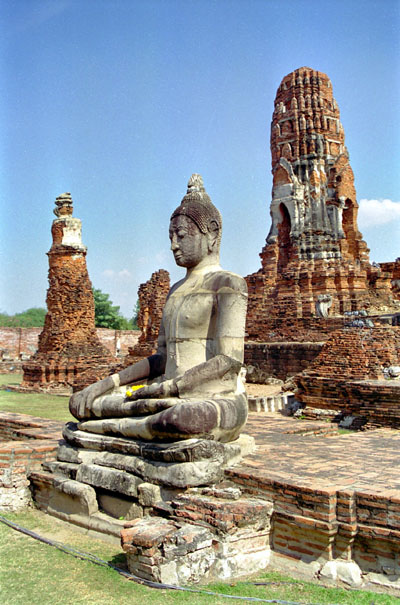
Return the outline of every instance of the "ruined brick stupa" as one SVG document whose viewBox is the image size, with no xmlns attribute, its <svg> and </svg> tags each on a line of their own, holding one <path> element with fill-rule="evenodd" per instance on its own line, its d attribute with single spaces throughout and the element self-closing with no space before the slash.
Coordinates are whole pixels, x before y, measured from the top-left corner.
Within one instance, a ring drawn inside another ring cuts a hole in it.
<svg viewBox="0 0 400 605">
<path fill-rule="evenodd" d="M 337 103 L 333 97 L 331 82 L 325 74 L 303 67 L 286 76 L 278 88 L 271 127 L 271 142 L 273 185 L 270 211 L 273 222 L 261 255 L 262 269 L 247 278 L 249 290 L 248 331 L 250 337 L 257 337 L 268 332 L 268 320 L 272 318 L 305 318 L 334 316 L 349 311 L 367 309 L 391 302 L 391 275 L 370 264 L 367 246 L 357 226 L 358 207 L 353 176 Z"/>
<path fill-rule="evenodd" d="M 73 205 L 70 193 L 65 193 L 56 199 L 55 219 L 52 225 L 52 234 L 53 242 L 49 253 L 49 288 L 47 294 L 47 313 L 43 330 L 39 337 L 38 351 L 23 367 L 24 372 L 22 386 L 40 389 L 54 389 L 73 386 L 87 370 L 94 372 L 94 377 L 103 375 L 115 360 L 109 352 L 99 341 L 95 327 L 95 314 L 93 294 L 86 264 L 87 248 L 81 242 L 81 219 L 72 217 Z"/>
<path fill-rule="evenodd" d="M 137 356 L 149 356 L 156 352 L 158 334 L 161 322 L 163 310 L 170 287 L 170 279 L 168 271 L 162 269 L 153 273 L 148 281 L 141 284 L 138 290 L 139 308 L 138 321 L 138 326 L 141 331 L 138 344 L 129 352 Z"/>
</svg>

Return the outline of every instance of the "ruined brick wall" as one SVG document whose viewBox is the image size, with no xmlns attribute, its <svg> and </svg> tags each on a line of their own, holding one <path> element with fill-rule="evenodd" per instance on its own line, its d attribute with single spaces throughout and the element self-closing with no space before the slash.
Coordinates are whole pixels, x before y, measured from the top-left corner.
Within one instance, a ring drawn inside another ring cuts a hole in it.
<svg viewBox="0 0 400 605">
<path fill-rule="evenodd" d="M 400 347 L 400 327 L 388 327 L 362 328 L 346 328 L 334 333 L 324 346 L 319 356 L 308 369 L 305 373 L 309 376 L 313 375 L 321 377 L 332 377 L 332 373 L 337 377 L 355 380 L 375 380 L 384 378 L 383 368 L 393 365 L 399 365 Z"/>
<path fill-rule="evenodd" d="M 34 417 L 23 414 L 0 412 L 0 510 L 13 511 L 26 507 L 31 501 L 31 493 L 29 487 L 29 474 L 34 471 L 39 471 L 43 462 L 55 459 L 63 423 Z"/>
<path fill-rule="evenodd" d="M 158 334 L 161 323 L 163 310 L 170 287 L 170 280 L 168 271 L 162 269 L 153 273 L 150 279 L 146 282 L 140 285 L 138 292 L 139 306 L 138 325 L 141 333 L 138 344 L 130 351 L 130 357 L 141 356 L 148 356 L 156 351 Z"/>
<path fill-rule="evenodd" d="M 11 357 L 12 361 L 18 359 L 21 355 L 26 356 L 30 356 L 37 352 L 39 336 L 44 328 L 14 328 L 0 327 L 0 351 L 4 351 L 6 355 Z M 140 332 L 137 330 L 115 330 L 104 328 L 96 328 L 97 337 L 102 345 L 113 355 L 115 355 L 118 341 L 120 345 L 120 355 L 127 355 L 128 349 L 135 346 L 139 340 Z"/>
<path fill-rule="evenodd" d="M 40 441 L 34 442 L 14 441 L 11 441 L 0 444 L 0 510 L 7 511 L 12 511 L 24 508 L 31 502 L 31 496 L 28 477 L 31 472 L 40 470 L 42 463 L 46 460 L 50 460 L 55 458 L 58 445 L 57 442 L 48 442 Z"/>
<path fill-rule="evenodd" d="M 333 96 L 331 81 L 323 73 L 304 67 L 293 72 L 284 78 L 277 92 L 271 128 L 271 144 L 273 185 L 270 211 L 272 223 L 265 245 L 261 252 L 261 269 L 246 278 L 249 294 L 247 329 L 250 338 L 259 340 L 261 331 L 268 330 L 271 318 L 311 318 L 319 315 L 316 308 L 319 295 L 330 295 L 331 301 L 330 316 L 364 308 L 372 310 L 391 303 L 392 296 L 389 272 L 369 263 L 368 249 L 357 226 L 358 207 L 353 175 L 344 141 L 344 133 L 337 104 Z"/>
<path fill-rule="evenodd" d="M 265 317 L 261 311 L 263 309 L 257 308 L 255 314 L 255 321 L 251 324 L 252 320 L 251 311 L 248 311 L 247 322 L 250 329 L 250 325 L 255 326 L 254 331 L 249 333 L 247 340 L 261 343 L 268 342 L 323 342 L 327 340 L 333 332 L 343 327 L 346 321 L 344 317 L 334 317 L 325 319 L 293 317 L 289 315 L 288 317 Z"/>
<path fill-rule="evenodd" d="M 30 356 L 37 351 L 38 344 L 38 339 L 42 329 L 41 327 L 25 328 L 4 327 L 0 327 L 0 351 L 2 351 L 13 359 L 18 359 L 21 355 Z"/>
<path fill-rule="evenodd" d="M 296 377 L 297 388 L 296 398 L 308 407 L 329 410 L 335 410 L 346 415 L 362 416 L 368 426 L 389 426 L 400 429 L 400 380 L 386 380 L 383 370 L 388 366 L 400 366 L 400 327 L 387 326 L 371 328 L 346 328 L 335 333 L 324 345 L 319 355 L 306 370 Z"/>
<path fill-rule="evenodd" d="M 123 356 L 127 354 L 130 348 L 134 347 L 138 342 L 140 335 L 140 330 L 113 330 L 105 328 L 96 328 L 96 332 L 101 344 L 109 350 L 111 354 L 116 355 L 117 353 L 117 346 L 119 343 L 119 355 Z"/>
<path fill-rule="evenodd" d="M 317 489 L 299 485 L 290 480 L 286 482 L 280 481 L 275 477 L 263 477 L 262 480 L 243 471 L 240 467 L 227 470 L 225 475 L 253 498 L 260 498 L 274 503 L 274 509 L 272 518 L 270 544 L 272 551 L 299 560 L 307 562 L 314 560 L 327 561 L 336 559 L 344 562 L 355 560 L 363 572 L 387 574 L 387 564 L 394 570 L 395 561 L 398 556 L 399 524 L 399 500 L 388 491 L 377 495 L 363 489 L 339 489 L 335 486 L 321 486 Z"/>
<path fill-rule="evenodd" d="M 287 342 L 283 343 L 271 342 L 258 343 L 250 342 L 246 342 L 244 353 L 244 365 L 254 367 L 253 372 L 248 372 L 247 377 L 247 382 L 254 382 L 263 383 L 262 377 L 273 377 L 284 380 L 305 370 L 318 355 L 322 349 L 323 343 L 311 343 Z"/>
<path fill-rule="evenodd" d="M 400 300 L 400 257 L 393 262 L 384 263 L 380 263 L 379 265 L 382 271 L 387 273 L 391 276 L 391 280 L 392 292 L 393 296 L 396 300 Z"/>
</svg>

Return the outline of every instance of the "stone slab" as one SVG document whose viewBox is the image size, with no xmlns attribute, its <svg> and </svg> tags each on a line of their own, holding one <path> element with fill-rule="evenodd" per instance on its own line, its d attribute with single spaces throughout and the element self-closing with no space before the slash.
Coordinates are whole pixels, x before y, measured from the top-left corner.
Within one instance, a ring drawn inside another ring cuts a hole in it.
<svg viewBox="0 0 400 605">
<path fill-rule="evenodd" d="M 102 452 L 95 460 L 96 465 L 112 469 L 116 469 L 126 475 L 135 476 L 146 482 L 168 487 L 183 488 L 209 484 L 217 482 L 222 479 L 224 472 L 224 461 L 222 451 L 212 459 L 192 462 L 171 463 L 161 462 L 154 462 L 143 459 L 137 456 L 127 456 L 120 454 L 116 454 L 109 452 Z"/>
<path fill-rule="evenodd" d="M 133 475 L 113 468 L 107 468 L 93 464 L 81 464 L 77 470 L 76 481 L 93 486 L 109 490 L 113 492 L 137 497 L 138 493 L 138 487 L 142 481 L 139 477 Z"/>
<path fill-rule="evenodd" d="M 77 428 L 77 423 L 71 422 L 66 424 L 63 430 L 63 435 L 66 443 L 78 450 L 83 449 L 112 452 L 142 457 L 147 460 L 166 462 L 194 462 L 222 456 L 226 462 L 238 459 L 254 450 L 255 445 L 253 437 L 243 434 L 234 442 L 224 443 L 203 439 L 191 439 L 168 443 L 162 442 L 146 442 L 138 440 L 103 435 L 82 431 Z"/>
</svg>

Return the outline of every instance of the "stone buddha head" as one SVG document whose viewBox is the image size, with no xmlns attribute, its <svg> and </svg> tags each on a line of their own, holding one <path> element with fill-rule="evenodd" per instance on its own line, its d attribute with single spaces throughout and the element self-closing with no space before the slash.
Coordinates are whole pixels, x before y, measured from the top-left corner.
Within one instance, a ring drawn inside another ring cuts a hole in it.
<svg viewBox="0 0 400 605">
<path fill-rule="evenodd" d="M 214 206 L 205 190 L 202 178 L 199 174 L 193 174 L 189 180 L 187 192 L 178 208 L 173 212 L 170 222 L 170 232 L 171 248 L 177 265 L 189 268 L 193 268 L 206 259 L 217 262 L 219 261 L 219 250 L 222 232 L 222 219 L 218 209 Z"/>
</svg>

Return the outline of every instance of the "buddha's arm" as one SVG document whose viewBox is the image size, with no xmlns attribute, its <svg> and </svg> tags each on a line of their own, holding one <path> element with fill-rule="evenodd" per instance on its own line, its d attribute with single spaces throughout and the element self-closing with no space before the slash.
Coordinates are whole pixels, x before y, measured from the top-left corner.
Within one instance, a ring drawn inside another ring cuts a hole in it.
<svg viewBox="0 0 400 605">
<path fill-rule="evenodd" d="M 122 386 L 145 378 L 149 376 L 150 366 L 148 359 L 144 359 L 124 369 L 120 372 L 111 376 L 105 378 L 85 388 L 81 391 L 74 394 L 71 398 L 69 404 L 70 413 L 77 418 L 87 418 L 91 417 L 91 410 L 94 400 L 98 397 L 105 394 L 110 391 L 115 387 Z"/>
<path fill-rule="evenodd" d="M 220 279 L 221 283 L 217 293 L 218 312 L 215 337 L 216 350 L 216 354 L 224 355 L 243 363 L 244 353 L 244 344 L 245 328 L 247 305 L 247 285 L 243 278 L 229 273 L 224 279 Z"/>
<path fill-rule="evenodd" d="M 70 399 L 69 406 L 71 414 L 77 418 L 83 419 L 91 417 L 91 413 L 92 405 L 95 399 L 105 394 L 110 391 L 115 387 L 122 386 L 133 383 L 146 378 L 152 378 L 162 374 L 165 368 L 166 349 L 164 328 L 162 323 L 160 329 L 157 354 L 153 355 L 134 364 L 122 370 L 118 373 L 97 382 L 74 394 Z"/>
</svg>

